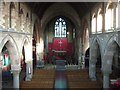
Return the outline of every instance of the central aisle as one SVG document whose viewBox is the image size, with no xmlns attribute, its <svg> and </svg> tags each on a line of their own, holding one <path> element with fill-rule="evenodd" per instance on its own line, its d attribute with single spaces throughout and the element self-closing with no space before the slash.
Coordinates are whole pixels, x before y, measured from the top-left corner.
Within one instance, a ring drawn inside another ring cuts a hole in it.
<svg viewBox="0 0 120 90">
<path fill-rule="evenodd" d="M 66 71 L 65 64 L 65 60 L 58 60 L 57 59 L 56 64 L 55 76 L 54 89 L 56 90 L 60 88 L 60 89 L 64 89 L 64 90 L 68 88 L 67 81 Z"/>
</svg>

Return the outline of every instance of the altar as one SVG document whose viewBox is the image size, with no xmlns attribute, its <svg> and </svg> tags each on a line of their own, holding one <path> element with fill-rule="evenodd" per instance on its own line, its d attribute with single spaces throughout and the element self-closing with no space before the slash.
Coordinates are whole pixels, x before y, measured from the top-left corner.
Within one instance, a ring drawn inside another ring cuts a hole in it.
<svg viewBox="0 0 120 90">
<path fill-rule="evenodd" d="M 66 53 L 68 51 L 62 51 L 54 50 L 55 53 Z"/>
<path fill-rule="evenodd" d="M 53 54 L 56 55 L 64 55 L 68 52 L 67 51 L 63 51 L 53 50 Z"/>
<path fill-rule="evenodd" d="M 53 55 L 55 58 L 55 60 L 65 59 L 66 57 L 66 55 L 67 51 L 63 51 L 53 50 Z"/>
</svg>

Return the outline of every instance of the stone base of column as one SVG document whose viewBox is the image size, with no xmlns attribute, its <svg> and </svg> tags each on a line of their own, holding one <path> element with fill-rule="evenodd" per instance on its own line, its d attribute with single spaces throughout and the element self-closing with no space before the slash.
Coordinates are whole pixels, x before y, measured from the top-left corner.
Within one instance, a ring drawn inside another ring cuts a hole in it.
<svg viewBox="0 0 120 90">
<path fill-rule="evenodd" d="M 103 74 L 103 88 L 106 89 L 108 88 L 109 90 L 109 74 Z"/>
<path fill-rule="evenodd" d="M 91 77 L 91 79 L 90 77 L 91 81 L 96 81 L 96 77 Z"/>
<path fill-rule="evenodd" d="M 30 76 L 26 77 L 25 81 L 26 80 L 27 81 L 31 81 L 32 79 Z"/>
</svg>

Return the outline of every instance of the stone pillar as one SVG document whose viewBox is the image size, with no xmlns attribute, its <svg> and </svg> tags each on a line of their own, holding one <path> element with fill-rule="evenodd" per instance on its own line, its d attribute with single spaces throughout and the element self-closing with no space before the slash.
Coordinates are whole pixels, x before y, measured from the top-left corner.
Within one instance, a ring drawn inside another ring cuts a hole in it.
<svg viewBox="0 0 120 90">
<path fill-rule="evenodd" d="M 19 75 L 21 70 L 20 65 L 11 65 L 11 71 L 13 74 L 13 88 L 18 90 L 19 88 Z"/>
<path fill-rule="evenodd" d="M 40 43 L 37 43 L 36 46 L 36 66 L 39 66 L 40 58 Z"/>
<path fill-rule="evenodd" d="M 31 80 L 33 76 L 33 59 L 31 62 L 31 66 L 30 64 L 31 68 Z"/>
<path fill-rule="evenodd" d="M 89 78 L 93 81 L 97 80 L 96 79 L 96 64 L 92 62 L 92 64 L 90 61 L 89 66 Z"/>
<path fill-rule="evenodd" d="M 97 54 L 96 50 L 97 50 L 95 46 L 93 49 L 93 45 L 90 49 L 89 53 L 90 53 L 89 66 L 89 76 L 92 81 L 95 81 L 96 79 L 96 66 L 97 58 Z"/>
<path fill-rule="evenodd" d="M 18 90 L 19 88 L 19 75 L 20 71 L 19 70 L 17 71 L 12 71 L 13 75 L 13 88 Z"/>
<path fill-rule="evenodd" d="M 79 47 L 80 45 L 79 49 L 78 56 L 78 68 L 79 70 L 82 66 L 82 46 L 81 39 L 80 37 L 80 42 Z"/>
<path fill-rule="evenodd" d="M 82 69 L 86 68 L 85 67 L 85 56 L 83 54 L 82 59 Z"/>
<path fill-rule="evenodd" d="M 111 73 L 105 72 L 103 74 L 103 89 L 107 89 L 106 88 L 108 89 L 109 87 L 109 74 Z"/>
<path fill-rule="evenodd" d="M 33 61 L 27 61 L 26 64 L 26 81 L 31 81 L 32 77 L 32 67 L 31 64 L 32 66 L 31 62 Z"/>
<path fill-rule="evenodd" d="M 81 67 L 81 56 L 79 56 L 78 63 L 78 69 L 82 68 Z"/>
</svg>

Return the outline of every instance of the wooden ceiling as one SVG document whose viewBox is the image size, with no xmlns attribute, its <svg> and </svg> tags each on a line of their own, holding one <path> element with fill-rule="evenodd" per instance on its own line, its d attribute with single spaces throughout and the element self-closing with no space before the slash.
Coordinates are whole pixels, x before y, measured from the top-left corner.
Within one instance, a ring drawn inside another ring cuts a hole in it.
<svg viewBox="0 0 120 90">
<path fill-rule="evenodd" d="M 67 3 L 72 7 L 75 9 L 78 14 L 80 18 L 86 14 L 87 12 L 91 10 L 91 8 L 98 2 L 65 2 Z M 26 4 L 30 7 L 33 12 L 37 14 L 41 19 L 44 13 L 47 9 L 48 8 L 53 4 L 56 2 L 26 2 Z"/>
</svg>

